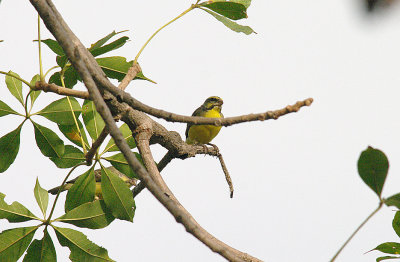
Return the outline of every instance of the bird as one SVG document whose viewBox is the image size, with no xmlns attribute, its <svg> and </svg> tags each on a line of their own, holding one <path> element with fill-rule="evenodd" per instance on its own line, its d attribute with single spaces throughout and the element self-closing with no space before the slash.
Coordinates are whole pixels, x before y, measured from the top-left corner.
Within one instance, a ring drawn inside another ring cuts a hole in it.
<svg viewBox="0 0 400 262">
<path fill-rule="evenodd" d="M 208 144 L 216 137 L 220 130 L 222 126 L 206 125 L 196 125 L 188 123 L 185 134 L 186 136 L 186 143 L 195 145 Z M 207 98 L 203 104 L 193 112 L 192 116 L 197 116 L 213 118 L 222 118 L 224 117 L 221 112 L 223 101 L 220 97 L 216 96 L 212 96 Z"/>
</svg>

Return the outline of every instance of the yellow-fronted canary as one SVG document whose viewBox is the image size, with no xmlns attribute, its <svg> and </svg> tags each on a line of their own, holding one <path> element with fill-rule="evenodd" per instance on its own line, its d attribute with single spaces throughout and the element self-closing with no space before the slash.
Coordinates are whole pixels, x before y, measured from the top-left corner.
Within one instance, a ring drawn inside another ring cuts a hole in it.
<svg viewBox="0 0 400 262">
<path fill-rule="evenodd" d="M 188 124 L 185 132 L 186 138 L 186 143 L 191 144 L 206 144 L 210 143 L 215 136 L 220 132 L 221 126 L 207 125 L 198 125 Z M 221 112 L 223 101 L 220 97 L 216 96 L 212 96 L 207 98 L 203 104 L 193 112 L 192 116 L 197 116 L 213 118 L 223 118 L 223 114 Z"/>
</svg>

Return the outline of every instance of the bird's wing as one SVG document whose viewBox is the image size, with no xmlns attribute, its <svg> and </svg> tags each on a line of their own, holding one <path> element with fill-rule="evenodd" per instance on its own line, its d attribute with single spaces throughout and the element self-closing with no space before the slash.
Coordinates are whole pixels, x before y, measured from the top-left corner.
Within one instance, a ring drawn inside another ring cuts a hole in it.
<svg viewBox="0 0 400 262">
<path fill-rule="evenodd" d="M 201 116 L 202 110 L 202 106 L 201 106 L 195 110 L 192 115 L 193 116 Z M 188 134 L 190 127 L 194 124 L 187 124 L 187 127 L 185 133 L 186 138 L 188 138 Z"/>
</svg>

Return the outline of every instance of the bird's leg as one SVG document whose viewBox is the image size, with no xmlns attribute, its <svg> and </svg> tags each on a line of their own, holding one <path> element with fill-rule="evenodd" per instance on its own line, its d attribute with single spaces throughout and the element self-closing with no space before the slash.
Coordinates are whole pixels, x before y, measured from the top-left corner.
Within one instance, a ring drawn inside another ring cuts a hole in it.
<svg viewBox="0 0 400 262">
<path fill-rule="evenodd" d="M 202 148 L 203 146 L 204 151 L 204 155 L 205 157 L 208 153 L 208 148 L 205 144 L 201 144 Z"/>
<path fill-rule="evenodd" d="M 207 143 L 207 145 L 209 145 L 213 147 L 216 152 L 216 156 L 219 157 L 220 154 L 219 149 L 216 145 L 211 143 Z"/>
</svg>

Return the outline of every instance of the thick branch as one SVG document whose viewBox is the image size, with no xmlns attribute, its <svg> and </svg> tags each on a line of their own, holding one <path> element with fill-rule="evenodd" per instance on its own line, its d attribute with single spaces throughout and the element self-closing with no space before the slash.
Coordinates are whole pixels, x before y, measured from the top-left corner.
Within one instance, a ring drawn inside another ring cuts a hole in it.
<svg viewBox="0 0 400 262">
<path fill-rule="evenodd" d="M 115 123 L 110 109 L 115 110 L 114 108 L 108 108 L 100 92 L 97 88 L 96 83 L 93 78 L 95 74 L 98 82 L 100 80 L 110 83 L 93 58 L 87 50 L 76 37 L 65 23 L 60 15 L 50 0 L 30 0 L 32 4 L 37 10 L 47 27 L 57 40 L 61 46 L 88 89 L 90 96 L 94 102 L 97 110 L 105 122 L 108 129 L 116 144 L 123 154 L 129 165 L 133 170 L 146 185 L 149 190 L 167 209 L 175 218 L 177 222 L 182 223 L 188 231 L 205 244 L 212 250 L 220 254 L 230 261 L 259 261 L 259 260 L 237 250 L 216 239 L 198 225 L 191 215 L 186 211 L 172 199 L 165 194 L 138 161 L 130 149 L 122 134 Z"/>
</svg>

